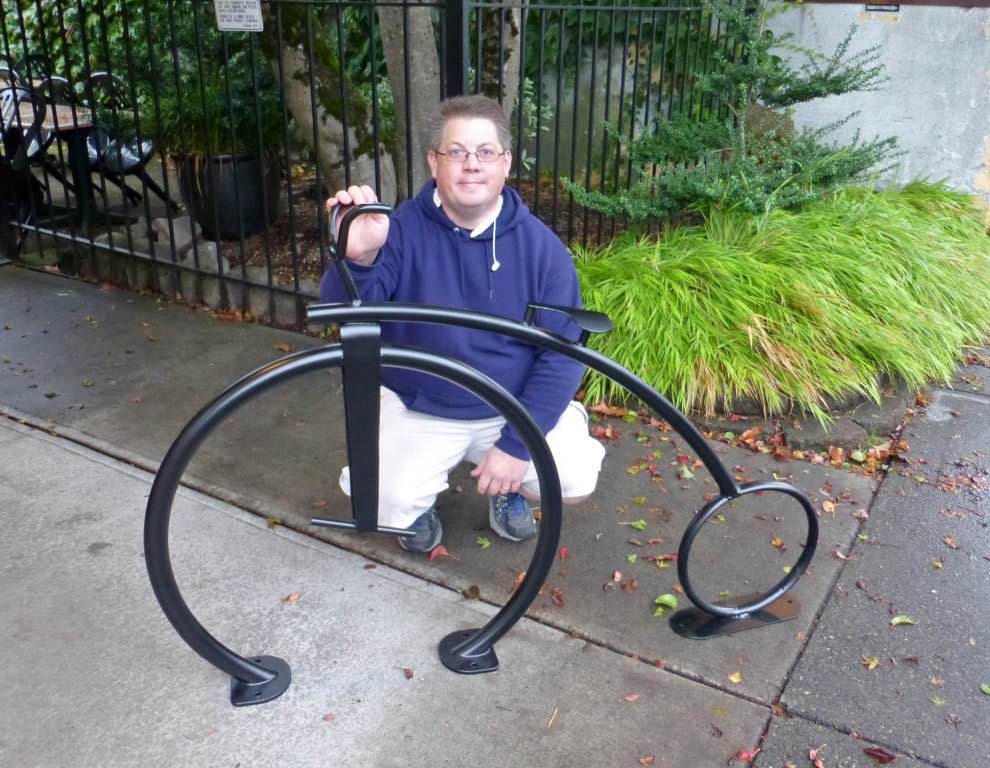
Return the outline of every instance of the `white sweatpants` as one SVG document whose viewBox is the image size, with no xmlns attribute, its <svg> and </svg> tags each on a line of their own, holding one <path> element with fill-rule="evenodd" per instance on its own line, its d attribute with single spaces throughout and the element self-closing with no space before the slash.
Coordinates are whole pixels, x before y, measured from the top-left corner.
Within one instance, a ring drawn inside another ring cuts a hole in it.
<svg viewBox="0 0 990 768">
<path fill-rule="evenodd" d="M 380 419 L 379 524 L 405 529 L 433 505 L 438 494 L 447 489 L 449 472 L 461 461 L 466 460 L 476 465 L 499 438 L 505 420 L 500 417 L 478 420 L 453 420 L 408 410 L 398 396 L 382 386 Z M 589 435 L 587 413 L 579 402 L 572 400 L 546 438 L 557 468 L 564 498 L 586 496 L 594 491 L 605 450 L 601 443 Z M 531 461 L 522 484 L 528 491 L 538 496 L 539 486 L 535 466 Z M 339 481 L 341 489 L 350 496 L 350 467 L 343 467 Z"/>
</svg>

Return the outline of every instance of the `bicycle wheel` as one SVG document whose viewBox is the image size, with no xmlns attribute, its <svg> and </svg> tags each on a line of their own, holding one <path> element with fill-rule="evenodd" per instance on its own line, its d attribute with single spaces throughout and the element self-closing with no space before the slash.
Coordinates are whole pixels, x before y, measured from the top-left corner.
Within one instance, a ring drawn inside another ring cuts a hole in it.
<svg viewBox="0 0 990 768">
<path fill-rule="evenodd" d="M 292 680 L 288 664 L 275 656 L 242 657 L 218 641 L 197 620 L 181 596 L 170 563 L 168 533 L 174 497 L 185 469 L 208 436 L 232 413 L 262 393 L 308 372 L 344 366 L 344 350 L 340 344 L 306 350 L 277 360 L 244 376 L 207 405 L 189 422 L 167 452 L 153 484 L 146 511 L 144 538 L 146 562 L 152 586 L 161 608 L 182 639 L 205 660 L 232 677 L 231 702 L 236 706 L 263 703 L 282 695 Z M 561 528 L 561 493 L 556 468 L 544 438 L 537 425 L 515 398 L 493 380 L 468 366 L 428 352 L 385 345 L 381 347 L 381 365 L 415 370 L 440 376 L 467 389 L 493 407 L 514 428 L 529 451 L 540 479 L 542 519 L 534 554 L 525 579 L 502 608 L 483 628 L 453 632 L 440 642 L 441 661 L 453 671 L 469 674 L 498 669 L 493 644 L 514 625 L 534 600 L 552 564 Z"/>
</svg>

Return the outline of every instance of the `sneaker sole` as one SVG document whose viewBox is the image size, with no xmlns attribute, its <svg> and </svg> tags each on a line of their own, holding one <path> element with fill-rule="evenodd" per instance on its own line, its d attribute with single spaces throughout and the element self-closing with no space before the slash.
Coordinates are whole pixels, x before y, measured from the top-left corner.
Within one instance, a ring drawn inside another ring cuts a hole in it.
<svg viewBox="0 0 990 768">
<path fill-rule="evenodd" d="M 429 545 L 423 549 L 407 546 L 405 542 L 409 541 L 407 537 L 397 537 L 400 548 L 408 552 L 426 554 L 430 552 L 439 545 L 442 539 L 443 531 L 442 524 L 438 524 L 436 535 Z"/>
</svg>

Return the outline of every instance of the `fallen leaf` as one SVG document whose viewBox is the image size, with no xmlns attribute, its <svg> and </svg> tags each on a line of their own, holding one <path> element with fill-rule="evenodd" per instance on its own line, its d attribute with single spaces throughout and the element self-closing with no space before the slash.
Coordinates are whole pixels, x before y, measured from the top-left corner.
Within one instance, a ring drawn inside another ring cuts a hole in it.
<svg viewBox="0 0 990 768">
<path fill-rule="evenodd" d="M 784 543 L 782 539 L 778 537 L 771 537 L 771 543 L 775 548 L 782 549 L 784 548 Z"/>
<path fill-rule="evenodd" d="M 873 670 L 877 667 L 879 663 L 879 659 L 876 657 L 866 657 L 864 654 L 862 657 L 862 664 L 869 670 Z"/>
<path fill-rule="evenodd" d="M 294 349 L 292 345 L 288 343 L 280 343 L 274 345 L 274 349 L 278 351 L 282 352 L 286 354 L 291 353 Z"/>
<path fill-rule="evenodd" d="M 948 546 L 953 549 L 958 549 L 959 547 L 956 536 L 946 536 L 941 540 Z"/>
<path fill-rule="evenodd" d="M 565 559 L 568 555 L 569 551 L 567 547 L 561 547 L 559 551 L 559 555 L 561 560 Z"/>
<path fill-rule="evenodd" d="M 742 682 L 743 678 L 741 671 L 734 671 L 728 675 L 728 680 L 732 683 L 737 684 Z"/>
<path fill-rule="evenodd" d="M 563 608 L 565 604 L 563 595 L 563 591 L 561 587 L 554 587 L 551 592 L 551 599 L 555 606 L 559 608 Z"/>
<path fill-rule="evenodd" d="M 871 747 L 869 748 L 864 748 L 864 753 L 879 764 L 889 764 L 895 760 L 895 755 L 894 755 L 879 747 Z"/>
<path fill-rule="evenodd" d="M 932 560 L 932 564 L 934 568 L 942 570 L 944 566 L 944 562 L 940 559 L 936 560 Z"/>
<path fill-rule="evenodd" d="M 462 595 L 467 599 L 480 599 L 480 589 L 478 585 L 472 585 L 462 591 Z"/>
<path fill-rule="evenodd" d="M 481 536 L 476 536 L 476 544 L 483 550 L 489 548 L 491 545 L 491 541 L 487 537 Z"/>
<path fill-rule="evenodd" d="M 431 561 L 441 557 L 445 557 L 454 558 L 448 551 L 445 546 L 441 544 L 436 547 L 430 552 L 428 556 L 428 560 Z"/>
<path fill-rule="evenodd" d="M 832 556 L 842 561 L 853 561 L 859 558 L 855 556 L 848 556 L 843 554 L 835 547 L 831 552 Z"/>
<path fill-rule="evenodd" d="M 646 766 L 650 766 L 654 765 L 655 761 L 654 755 L 648 755 L 638 759 L 640 765 Z"/>
<path fill-rule="evenodd" d="M 891 626 L 910 625 L 916 625 L 918 621 L 905 614 L 901 614 L 893 617 L 889 622 Z"/>
<path fill-rule="evenodd" d="M 676 596 L 669 593 L 664 593 L 655 598 L 655 604 L 675 611 L 678 605 L 678 600 Z"/>
<path fill-rule="evenodd" d="M 403 668 L 403 672 L 407 680 L 413 679 L 414 675 L 414 670 L 411 668 Z"/>
<path fill-rule="evenodd" d="M 95 382 L 92 379 L 88 378 L 84 378 L 81 383 L 83 387 L 93 387 Z"/>
<path fill-rule="evenodd" d="M 301 599 L 301 594 L 294 592 L 280 599 L 282 603 L 292 603 L 297 601 Z"/>
<path fill-rule="evenodd" d="M 639 520 L 623 523 L 619 523 L 628 525 L 633 528 L 640 531 L 644 531 L 648 525 L 644 519 L 640 518 Z"/>
<path fill-rule="evenodd" d="M 947 703 L 945 699 L 937 696 L 934 696 L 929 699 L 931 703 L 937 706 L 942 706 Z"/>
<path fill-rule="evenodd" d="M 814 749 L 809 750 L 809 760 L 811 760 L 816 768 L 824 768 L 824 764 L 823 760 L 818 753 L 826 748 L 824 744 Z"/>
<path fill-rule="evenodd" d="M 990 684 L 985 683 L 980 685 L 980 691 L 985 695 L 990 696 Z"/>
<path fill-rule="evenodd" d="M 834 515 L 835 511 L 835 503 L 829 500 L 827 500 L 822 503 L 822 507 L 825 512 Z"/>
<path fill-rule="evenodd" d="M 623 699 L 628 702 L 633 703 L 631 702 L 636 702 L 639 698 L 639 694 L 629 694 L 625 696 L 624 695 Z"/>
<path fill-rule="evenodd" d="M 635 563 L 637 559 L 637 555 L 634 553 L 630 553 L 626 555 L 626 557 L 627 561 L 631 564 Z"/>
<path fill-rule="evenodd" d="M 323 715 L 322 720 L 326 722 L 330 722 L 334 721 L 336 717 L 334 713 L 327 713 Z"/>
</svg>

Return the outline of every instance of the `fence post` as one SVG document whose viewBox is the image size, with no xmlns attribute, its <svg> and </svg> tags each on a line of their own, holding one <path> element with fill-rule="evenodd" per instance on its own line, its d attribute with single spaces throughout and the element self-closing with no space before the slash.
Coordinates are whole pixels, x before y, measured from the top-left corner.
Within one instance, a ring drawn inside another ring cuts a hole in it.
<svg viewBox="0 0 990 768">
<path fill-rule="evenodd" d="M 467 64 L 469 57 L 469 30 L 468 25 L 469 15 L 468 0 L 446 0 L 446 22 L 444 26 L 446 38 L 444 42 L 445 59 L 443 63 L 446 86 L 445 98 L 462 95 L 466 92 Z"/>
<path fill-rule="evenodd" d="M 16 242 L 13 230 L 9 221 L 9 210 L 13 198 L 10 188 L 10 180 L 7 173 L 0 171 L 0 264 L 16 258 Z"/>
</svg>

